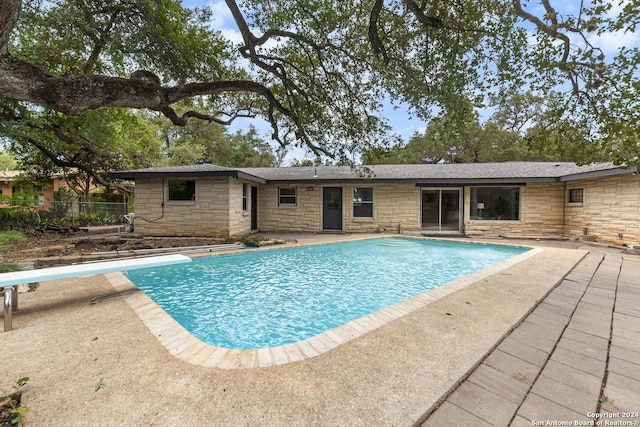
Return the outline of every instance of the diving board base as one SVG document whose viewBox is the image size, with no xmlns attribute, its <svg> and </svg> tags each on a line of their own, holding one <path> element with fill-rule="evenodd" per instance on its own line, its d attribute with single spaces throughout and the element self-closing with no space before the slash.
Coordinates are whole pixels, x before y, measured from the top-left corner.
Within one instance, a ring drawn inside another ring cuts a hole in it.
<svg viewBox="0 0 640 427">
<path fill-rule="evenodd" d="M 179 254 L 116 260 L 56 267 L 32 270 L 19 271 L 0 274 L 0 288 L 4 288 L 5 292 L 4 299 L 4 332 L 12 331 L 12 313 L 18 306 L 17 295 L 17 285 L 38 282 L 85 276 L 90 276 L 110 272 L 131 270 L 191 262 L 192 258 Z"/>
</svg>

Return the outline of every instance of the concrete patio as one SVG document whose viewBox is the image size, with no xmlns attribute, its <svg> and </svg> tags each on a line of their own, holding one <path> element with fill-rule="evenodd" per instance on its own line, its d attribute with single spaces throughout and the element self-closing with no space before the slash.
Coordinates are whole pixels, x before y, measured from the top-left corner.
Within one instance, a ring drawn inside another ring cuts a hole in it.
<svg viewBox="0 0 640 427">
<path fill-rule="evenodd" d="M 487 426 L 575 425 L 619 425 L 638 425 L 640 406 L 640 262 L 636 256 L 590 252 L 512 333 L 508 335 L 469 377 L 432 413 L 428 414 L 423 426 L 462 425 Z"/>
<path fill-rule="evenodd" d="M 534 421 L 589 420 L 589 412 L 640 410 L 638 351 L 640 347 L 640 259 L 609 248 L 581 247 L 572 242 L 505 242 L 540 246 L 543 250 L 517 264 L 504 267 L 463 288 L 313 358 L 275 366 L 246 369 L 222 369 L 197 366 L 174 357 L 147 328 L 130 305 L 127 296 L 117 296 L 89 306 L 90 298 L 114 292 L 113 286 L 102 276 L 42 283 L 37 291 L 21 295 L 20 310 L 14 316 L 14 330 L 0 335 L 0 389 L 9 389 L 15 379 L 30 376 L 22 401 L 30 408 L 25 425 L 438 425 L 534 425 Z M 291 235 L 281 236 L 302 243 L 347 239 L 353 236 Z"/>
</svg>

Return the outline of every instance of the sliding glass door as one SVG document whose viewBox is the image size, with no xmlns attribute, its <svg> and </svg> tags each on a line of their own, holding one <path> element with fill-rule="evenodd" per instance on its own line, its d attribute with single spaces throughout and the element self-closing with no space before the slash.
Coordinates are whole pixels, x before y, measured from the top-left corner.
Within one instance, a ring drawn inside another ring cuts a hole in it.
<svg viewBox="0 0 640 427">
<path fill-rule="evenodd" d="M 421 226 L 423 231 L 437 232 L 442 231 L 453 231 L 457 232 L 461 231 L 462 217 L 462 189 L 458 188 L 422 188 L 421 212 Z"/>
</svg>

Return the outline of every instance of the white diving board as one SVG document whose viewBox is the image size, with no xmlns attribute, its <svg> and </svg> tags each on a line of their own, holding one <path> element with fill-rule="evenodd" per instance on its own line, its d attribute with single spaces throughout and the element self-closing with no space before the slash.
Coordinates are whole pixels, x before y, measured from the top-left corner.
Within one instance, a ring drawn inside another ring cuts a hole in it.
<svg viewBox="0 0 640 427">
<path fill-rule="evenodd" d="M 179 254 L 127 259 L 111 261 L 103 261 L 81 264 L 77 264 L 39 269 L 2 273 L 0 275 L 0 288 L 5 287 L 29 283 L 100 274 L 109 272 L 130 270 L 190 262 L 192 258 Z"/>
<path fill-rule="evenodd" d="M 4 303 L 4 332 L 11 331 L 12 313 L 14 306 L 17 310 L 17 292 L 12 288 L 18 285 L 30 283 L 63 279 L 68 278 L 90 276 L 110 272 L 131 270 L 192 262 L 191 258 L 181 254 L 166 255 L 107 261 L 101 261 L 82 264 L 77 264 L 39 269 L 0 273 L 0 288 L 5 288 Z"/>
</svg>

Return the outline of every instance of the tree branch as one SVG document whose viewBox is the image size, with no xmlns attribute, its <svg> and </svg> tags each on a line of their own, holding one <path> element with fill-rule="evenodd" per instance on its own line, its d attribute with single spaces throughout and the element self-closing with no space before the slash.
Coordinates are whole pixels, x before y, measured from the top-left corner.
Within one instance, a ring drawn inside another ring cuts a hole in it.
<svg viewBox="0 0 640 427">
<path fill-rule="evenodd" d="M 565 64 L 567 62 L 570 52 L 570 40 L 568 36 L 558 31 L 555 11 L 546 0 L 543 0 L 547 12 L 552 20 L 556 25 L 548 26 L 544 22 L 534 15 L 524 10 L 520 0 L 513 0 L 513 4 L 517 15 L 526 20 L 534 24 L 538 30 L 550 36 L 555 39 L 562 41 L 564 47 L 561 64 Z"/>
<path fill-rule="evenodd" d="M 128 79 L 98 75 L 86 75 L 59 77 L 31 64 L 8 55 L 0 56 L 0 95 L 17 100 L 31 102 L 70 115 L 77 115 L 108 107 L 144 108 L 162 112 L 168 111 L 170 105 L 181 100 L 201 95 L 211 95 L 232 92 L 250 92 L 261 96 L 277 111 L 293 120 L 296 118 L 295 114 L 284 106 L 269 89 L 257 82 L 245 80 L 235 80 L 185 84 L 171 87 L 164 87 L 135 79 Z M 179 121 L 174 124 L 184 124 Z"/>
<path fill-rule="evenodd" d="M 105 180 L 91 168 L 88 167 L 79 162 L 64 160 L 59 154 L 51 150 L 43 144 L 32 138 L 28 138 L 28 142 L 37 148 L 55 165 L 62 168 L 73 168 L 81 171 L 89 175 L 99 184 L 109 188 L 115 188 L 123 191 L 131 195 L 134 191 L 129 187 Z"/>
<path fill-rule="evenodd" d="M 438 28 L 442 27 L 443 23 L 442 19 L 438 17 L 428 16 L 424 13 L 421 7 L 416 4 L 414 0 L 405 0 L 404 3 L 407 8 L 425 28 Z"/>
<path fill-rule="evenodd" d="M 0 0 L 0 55 L 4 55 L 8 54 L 9 39 L 18 20 L 21 8 L 21 0 Z"/>
<path fill-rule="evenodd" d="M 387 64 L 389 63 L 389 58 L 386 50 L 383 43 L 380 39 L 377 26 L 383 4 L 383 0 L 376 0 L 372 8 L 370 15 L 368 33 L 368 37 L 374 53 L 376 55 L 382 55 L 384 63 Z"/>
</svg>

